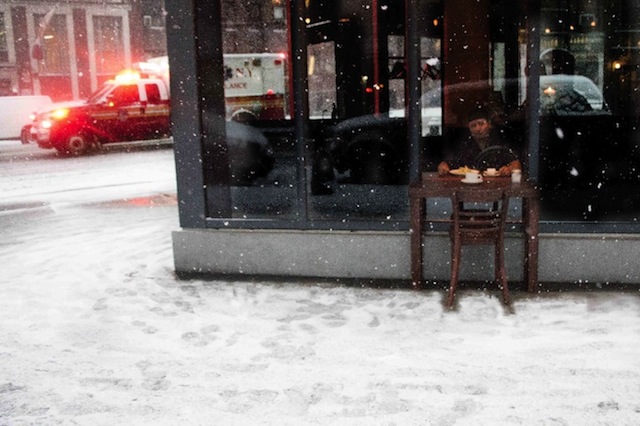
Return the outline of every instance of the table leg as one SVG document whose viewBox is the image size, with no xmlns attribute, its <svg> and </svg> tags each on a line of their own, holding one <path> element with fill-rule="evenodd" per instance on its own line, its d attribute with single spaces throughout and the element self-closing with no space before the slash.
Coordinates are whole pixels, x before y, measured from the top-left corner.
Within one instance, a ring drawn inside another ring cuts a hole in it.
<svg viewBox="0 0 640 426">
<path fill-rule="evenodd" d="M 422 266 L 423 252 L 422 240 L 423 230 L 424 200 L 422 197 L 410 197 L 410 212 L 411 226 L 410 230 L 411 242 L 411 276 L 414 289 L 421 289 L 423 276 L 422 275 L 423 264 Z"/>
</svg>

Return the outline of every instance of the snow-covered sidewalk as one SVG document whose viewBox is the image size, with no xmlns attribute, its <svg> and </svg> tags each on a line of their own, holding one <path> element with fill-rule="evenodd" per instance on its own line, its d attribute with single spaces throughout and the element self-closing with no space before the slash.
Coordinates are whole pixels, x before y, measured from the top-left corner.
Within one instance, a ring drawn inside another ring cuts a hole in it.
<svg viewBox="0 0 640 426">
<path fill-rule="evenodd" d="M 171 196 L 161 195 L 150 198 L 36 209 L 18 214 L 0 214 L 0 425 L 561 425 L 640 425 L 640 305 L 637 293 L 558 293 L 531 295 L 514 292 L 516 314 L 506 315 L 496 295 L 474 291 L 461 292 L 458 312 L 443 312 L 440 292 L 347 287 L 333 284 L 178 280 L 173 274 L 170 232 L 178 227 L 176 206 Z"/>
</svg>

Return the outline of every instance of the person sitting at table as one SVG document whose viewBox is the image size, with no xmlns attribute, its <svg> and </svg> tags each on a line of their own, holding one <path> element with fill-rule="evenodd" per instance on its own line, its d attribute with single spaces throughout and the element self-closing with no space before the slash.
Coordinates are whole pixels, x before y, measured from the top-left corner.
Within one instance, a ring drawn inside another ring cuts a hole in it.
<svg viewBox="0 0 640 426">
<path fill-rule="evenodd" d="M 437 170 L 441 176 L 447 175 L 452 168 L 467 167 L 479 170 L 484 170 L 488 168 L 495 168 L 499 176 L 509 176 L 513 170 L 521 169 L 521 164 L 515 152 L 506 142 L 492 124 L 489 111 L 483 108 L 477 108 L 470 113 L 467 120 L 467 126 L 469 130 L 469 136 L 461 141 L 454 149 L 445 155 L 444 160 L 439 163 Z"/>
</svg>

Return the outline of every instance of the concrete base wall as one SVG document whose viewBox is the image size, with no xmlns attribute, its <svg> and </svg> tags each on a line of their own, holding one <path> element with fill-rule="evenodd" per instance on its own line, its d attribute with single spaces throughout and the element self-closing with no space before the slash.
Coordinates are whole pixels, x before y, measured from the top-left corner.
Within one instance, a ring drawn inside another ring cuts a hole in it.
<svg viewBox="0 0 640 426">
<path fill-rule="evenodd" d="M 175 271 L 182 274 L 190 274 L 291 277 L 308 277 L 410 280 L 410 240 L 408 232 L 264 230 L 234 230 L 184 229 L 173 233 Z M 624 234 L 544 234 L 540 236 L 539 282 L 580 283 L 640 283 L 640 236 Z M 447 234 L 426 234 L 424 241 L 424 276 L 426 280 L 448 281 L 450 276 L 450 244 Z M 493 250 L 489 247 L 464 247 L 461 278 L 467 280 L 486 280 L 493 278 Z M 523 237 L 514 234 L 508 236 L 506 251 L 507 270 L 509 281 L 522 281 Z"/>
</svg>

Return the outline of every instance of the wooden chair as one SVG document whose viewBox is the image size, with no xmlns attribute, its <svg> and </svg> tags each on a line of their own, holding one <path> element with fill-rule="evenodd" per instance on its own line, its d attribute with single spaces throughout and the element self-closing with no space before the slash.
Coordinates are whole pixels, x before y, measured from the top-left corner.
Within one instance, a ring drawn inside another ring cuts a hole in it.
<svg viewBox="0 0 640 426">
<path fill-rule="evenodd" d="M 450 309 L 453 305 L 458 284 L 462 245 L 495 245 L 495 278 L 502 291 L 504 303 L 510 305 L 510 299 L 506 274 L 504 256 L 504 240 L 505 226 L 508 210 L 509 197 L 503 190 L 489 189 L 475 186 L 471 186 L 467 189 L 455 192 L 452 197 L 453 210 L 450 234 L 452 244 L 451 253 L 451 279 L 447 304 Z"/>
</svg>

